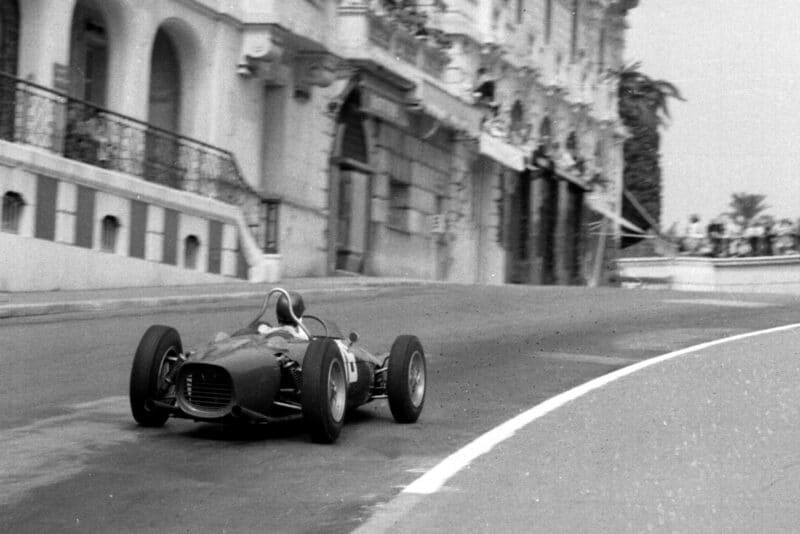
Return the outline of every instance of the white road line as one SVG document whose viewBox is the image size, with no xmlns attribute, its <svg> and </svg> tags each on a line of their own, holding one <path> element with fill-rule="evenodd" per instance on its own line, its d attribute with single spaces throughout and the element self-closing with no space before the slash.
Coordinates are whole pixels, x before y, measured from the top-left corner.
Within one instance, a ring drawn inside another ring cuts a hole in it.
<svg viewBox="0 0 800 534">
<path fill-rule="evenodd" d="M 733 336 L 703 343 L 639 362 L 599 377 L 549 399 L 524 412 L 487 432 L 446 458 L 403 490 L 404 494 L 432 494 L 440 490 L 447 481 L 477 458 L 491 451 L 495 446 L 511 437 L 519 430 L 534 421 L 578 398 L 621 378 L 646 368 L 686 354 L 703 350 L 710 347 L 756 336 L 800 328 L 798 323 Z"/>
</svg>

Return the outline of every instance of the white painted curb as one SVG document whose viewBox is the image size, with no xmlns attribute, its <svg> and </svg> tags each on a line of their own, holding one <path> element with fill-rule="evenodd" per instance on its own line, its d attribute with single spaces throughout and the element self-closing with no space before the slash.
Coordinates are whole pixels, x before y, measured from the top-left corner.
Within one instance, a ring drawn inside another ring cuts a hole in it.
<svg viewBox="0 0 800 534">
<path fill-rule="evenodd" d="M 696 345 L 639 362 L 599 377 L 553 397 L 533 407 L 489 431 L 449 456 L 406 487 L 402 493 L 424 495 L 435 493 L 443 487 L 447 481 L 477 458 L 490 451 L 497 445 L 511 437 L 519 430 L 534 421 L 578 398 L 592 391 L 619 379 L 646 368 L 689 353 L 695 352 L 718 345 L 756 336 L 800 328 L 800 323 L 799 323 L 736 335 Z"/>
</svg>

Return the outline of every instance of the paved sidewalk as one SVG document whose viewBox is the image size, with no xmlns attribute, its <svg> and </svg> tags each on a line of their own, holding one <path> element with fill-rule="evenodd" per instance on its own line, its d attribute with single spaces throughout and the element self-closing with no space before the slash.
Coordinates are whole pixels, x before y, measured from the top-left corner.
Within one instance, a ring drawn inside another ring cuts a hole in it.
<svg viewBox="0 0 800 534">
<path fill-rule="evenodd" d="M 384 278 L 360 276 L 339 276 L 335 277 L 288 278 L 276 283 L 255 284 L 243 281 L 234 281 L 223 284 L 122 288 L 109 289 L 0 293 L 0 319 L 89 311 L 115 310 L 130 307 L 142 308 L 193 303 L 209 303 L 237 299 L 263 297 L 269 289 L 276 286 L 308 293 L 320 293 L 352 289 L 438 283 L 437 282 L 399 278 Z"/>
</svg>

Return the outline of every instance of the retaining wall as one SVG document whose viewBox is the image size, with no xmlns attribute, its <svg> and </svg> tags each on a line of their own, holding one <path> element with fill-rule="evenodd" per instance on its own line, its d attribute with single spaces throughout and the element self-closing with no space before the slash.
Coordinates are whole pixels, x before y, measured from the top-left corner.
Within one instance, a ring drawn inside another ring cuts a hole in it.
<svg viewBox="0 0 800 534">
<path fill-rule="evenodd" d="M 629 258 L 617 260 L 618 271 L 625 285 L 641 287 L 660 287 L 688 291 L 749 292 L 800 294 L 800 255 L 773 256 L 737 258 L 710 258 L 688 257 L 662 258 Z"/>
<path fill-rule="evenodd" d="M 262 254 L 249 233 L 239 208 L 215 200 L 145 181 L 135 177 L 70 160 L 41 149 L 0 141 L 0 199 L 9 191 L 22 196 L 24 204 L 16 214 L 3 213 L 4 232 L 0 232 L 0 291 L 22 291 L 216 283 L 235 278 L 275 282 L 280 276 L 280 256 Z M 109 231 L 109 225 L 116 225 L 115 231 Z"/>
</svg>

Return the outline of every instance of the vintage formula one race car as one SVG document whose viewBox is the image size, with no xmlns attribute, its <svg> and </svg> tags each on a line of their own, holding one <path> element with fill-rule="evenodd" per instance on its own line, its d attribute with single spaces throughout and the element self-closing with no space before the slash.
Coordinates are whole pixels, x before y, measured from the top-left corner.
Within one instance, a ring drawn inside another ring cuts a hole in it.
<svg viewBox="0 0 800 534">
<path fill-rule="evenodd" d="M 168 326 L 154 325 L 145 332 L 136 351 L 130 377 L 130 403 L 134 419 L 142 426 L 161 427 L 170 416 L 208 422 L 229 423 L 263 423 L 301 416 L 314 442 L 331 443 L 338 438 L 347 412 L 373 400 L 387 398 L 393 418 L 400 423 L 416 422 L 424 405 L 426 389 L 426 361 L 423 349 L 417 336 L 398 335 L 388 354 L 374 355 L 357 345 L 358 335 L 352 332 L 345 340 L 334 323 L 305 313 L 304 301 L 299 294 L 275 287 L 265 296 L 260 312 L 248 326 L 230 335 L 220 333 L 205 347 L 184 352 L 178 331 Z M 272 295 L 278 295 L 276 306 L 277 325 L 273 326 L 264 319 Z M 313 335 L 306 323 L 315 327 Z"/>
</svg>

